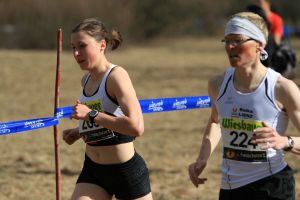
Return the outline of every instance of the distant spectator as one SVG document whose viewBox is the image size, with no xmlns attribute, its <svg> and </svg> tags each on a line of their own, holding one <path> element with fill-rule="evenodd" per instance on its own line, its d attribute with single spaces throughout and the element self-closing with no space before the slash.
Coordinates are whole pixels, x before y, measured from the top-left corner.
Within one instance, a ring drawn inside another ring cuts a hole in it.
<svg viewBox="0 0 300 200">
<path fill-rule="evenodd" d="M 267 17 L 265 12 L 262 8 L 261 6 L 255 4 L 251 4 L 246 7 L 246 11 L 252 12 L 256 14 L 257 14 L 264 19 L 267 25 L 269 32 L 267 43 L 265 47 L 265 51 L 266 50 L 268 54 L 268 58 L 265 60 L 260 61 L 267 67 L 272 67 L 272 59 L 271 59 L 275 51 L 276 48 L 277 50 L 277 43 L 276 43 L 273 35 L 270 31 L 271 25 Z"/>
<path fill-rule="evenodd" d="M 255 4 L 253 4 L 246 7 L 246 11 L 249 11 L 257 14 L 263 18 L 266 22 L 268 27 L 269 33 L 267 43 L 265 47 L 266 52 L 267 51 L 268 55 L 268 59 L 267 59 L 261 62 L 266 66 L 272 68 L 276 71 L 280 73 L 285 77 L 289 79 L 294 79 L 295 77 L 295 71 L 294 69 L 296 65 L 296 55 L 292 48 L 285 42 L 285 43 L 281 40 L 282 36 L 280 36 L 280 41 L 279 45 L 277 40 L 276 42 L 276 38 L 275 36 L 273 31 L 272 33 L 272 26 L 271 22 L 268 18 L 266 13 L 262 6 Z M 258 1 L 261 2 L 263 1 Z"/>
<path fill-rule="evenodd" d="M 275 42 L 279 45 L 283 36 L 284 31 L 283 20 L 281 16 L 271 10 L 271 0 L 256 0 L 259 6 L 264 10 L 268 20 L 270 24 L 270 31 L 274 36 Z"/>
</svg>

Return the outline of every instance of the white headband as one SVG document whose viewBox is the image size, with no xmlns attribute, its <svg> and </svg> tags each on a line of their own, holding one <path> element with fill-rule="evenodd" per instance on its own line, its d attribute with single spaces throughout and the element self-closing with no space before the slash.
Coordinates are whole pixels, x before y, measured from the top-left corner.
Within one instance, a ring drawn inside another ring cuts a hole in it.
<svg viewBox="0 0 300 200">
<path fill-rule="evenodd" d="M 234 18 L 230 19 L 226 26 L 225 31 L 225 36 L 229 35 L 230 34 L 239 34 L 247 36 L 262 43 L 265 47 L 267 41 L 264 35 L 260 29 L 257 26 L 247 19 L 239 17 L 232 17 Z M 269 57 L 268 56 L 267 52 L 263 49 L 262 49 L 260 58 L 262 59 L 260 60 L 265 60 Z"/>
</svg>

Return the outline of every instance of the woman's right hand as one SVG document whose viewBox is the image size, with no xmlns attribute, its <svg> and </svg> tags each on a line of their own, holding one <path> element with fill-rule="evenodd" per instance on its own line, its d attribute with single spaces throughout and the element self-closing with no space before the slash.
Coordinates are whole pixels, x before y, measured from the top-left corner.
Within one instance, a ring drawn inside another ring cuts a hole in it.
<svg viewBox="0 0 300 200">
<path fill-rule="evenodd" d="M 204 184 L 207 179 L 208 178 L 199 178 L 199 176 L 203 171 L 206 166 L 206 162 L 198 161 L 196 162 L 195 162 L 189 165 L 189 175 L 190 179 L 195 186 L 196 187 L 198 187 L 199 184 Z"/>
<path fill-rule="evenodd" d="M 79 130 L 78 128 L 75 128 L 71 129 L 67 129 L 63 131 L 63 139 L 67 144 L 71 145 L 76 141 L 81 138 L 80 133 L 79 135 Z"/>
</svg>

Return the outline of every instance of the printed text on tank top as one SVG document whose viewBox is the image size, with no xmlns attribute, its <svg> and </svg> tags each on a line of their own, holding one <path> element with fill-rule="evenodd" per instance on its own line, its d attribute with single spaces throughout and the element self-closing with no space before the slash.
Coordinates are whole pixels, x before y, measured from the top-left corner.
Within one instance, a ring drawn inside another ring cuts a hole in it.
<svg viewBox="0 0 300 200">
<path fill-rule="evenodd" d="M 260 145 L 255 144 L 251 142 L 253 135 L 253 130 L 256 128 L 262 127 L 262 122 L 257 120 L 247 119 L 242 119 L 231 117 L 227 117 L 222 119 L 221 124 L 223 131 L 223 158 L 239 161 L 250 162 L 267 162 L 267 152 L 260 149 Z"/>
<path fill-rule="evenodd" d="M 79 120 L 79 130 L 80 134 L 83 138 L 86 143 L 95 143 L 95 142 L 104 140 L 109 139 L 115 136 L 114 132 L 95 123 L 91 123 L 90 121 L 81 120 L 80 122 Z M 90 109 L 94 109 L 100 112 L 104 112 L 103 108 L 103 104 L 100 98 L 99 100 L 89 101 L 85 102 L 85 106 L 86 104 Z M 100 83 L 97 88 L 91 95 L 87 95 L 86 88 L 86 86 L 91 77 L 89 74 L 84 85 L 83 91 L 83 95 L 87 97 L 91 97 L 97 94 L 101 85 L 103 81 L 99 81 Z"/>
</svg>

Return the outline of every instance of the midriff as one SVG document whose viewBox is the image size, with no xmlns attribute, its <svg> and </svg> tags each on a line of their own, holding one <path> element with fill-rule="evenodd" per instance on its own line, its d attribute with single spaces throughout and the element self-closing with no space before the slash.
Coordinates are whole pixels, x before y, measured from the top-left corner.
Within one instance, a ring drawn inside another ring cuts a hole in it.
<svg viewBox="0 0 300 200">
<path fill-rule="evenodd" d="M 128 142 L 130 143 L 124 143 L 116 145 L 104 146 L 94 146 L 86 145 L 86 153 L 89 158 L 96 163 L 103 164 L 116 164 L 123 163 L 127 161 L 133 157 L 135 151 L 134 148 L 133 142 Z"/>
</svg>

